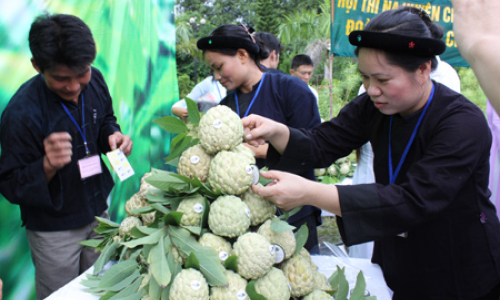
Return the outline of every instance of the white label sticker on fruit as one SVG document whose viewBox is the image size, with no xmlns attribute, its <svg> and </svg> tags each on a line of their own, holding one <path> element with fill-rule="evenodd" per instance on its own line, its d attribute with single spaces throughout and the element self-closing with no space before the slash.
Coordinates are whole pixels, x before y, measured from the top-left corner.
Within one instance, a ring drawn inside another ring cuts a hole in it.
<svg viewBox="0 0 500 300">
<path fill-rule="evenodd" d="M 238 300 L 246 299 L 247 297 L 247 295 L 245 291 L 241 290 L 237 292 L 236 296 Z"/>
<path fill-rule="evenodd" d="M 245 212 L 248 217 L 251 218 L 251 211 L 247 208 L 245 208 Z"/>
<path fill-rule="evenodd" d="M 281 246 L 277 245 L 278 244 L 273 244 L 272 247 L 273 247 L 273 251 L 275 255 L 275 264 L 277 264 L 281 263 L 284 259 L 285 255 L 284 251 Z"/>
<path fill-rule="evenodd" d="M 219 254 L 219 258 L 223 261 L 225 261 L 229 256 L 227 252 L 225 251 L 220 251 Z"/>
<path fill-rule="evenodd" d="M 220 129 L 222 127 L 222 123 L 223 124 L 221 120 L 215 120 L 213 123 L 213 127 L 217 129 Z"/>
<path fill-rule="evenodd" d="M 255 165 L 251 165 L 253 175 L 253 179 L 252 184 L 254 185 L 258 184 L 258 183 L 260 179 L 260 173 L 258 167 Z"/>
<path fill-rule="evenodd" d="M 193 208 L 195 212 L 199 214 L 200 213 L 202 213 L 203 209 L 203 204 L 199 203 L 198 203 L 194 205 Z"/>
<path fill-rule="evenodd" d="M 196 165 L 197 164 L 199 163 L 200 159 L 200 157 L 195 155 L 194 155 L 190 157 L 190 161 L 191 163 Z"/>
<path fill-rule="evenodd" d="M 194 290 L 199 290 L 201 288 L 201 284 L 200 282 L 196 280 L 192 280 L 191 283 L 191 288 Z"/>
</svg>

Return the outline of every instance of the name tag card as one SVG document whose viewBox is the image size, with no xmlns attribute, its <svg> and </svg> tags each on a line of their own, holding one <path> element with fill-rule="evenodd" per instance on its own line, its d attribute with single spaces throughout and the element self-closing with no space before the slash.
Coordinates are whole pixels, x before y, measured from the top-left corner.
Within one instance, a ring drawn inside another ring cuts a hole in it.
<svg viewBox="0 0 500 300">
<path fill-rule="evenodd" d="M 120 180 L 123 181 L 128 178 L 135 174 L 127 158 L 124 154 L 120 149 L 116 149 L 106 154 L 112 167 L 116 172 Z"/>
<path fill-rule="evenodd" d="M 84 179 L 102 173 L 102 167 L 101 169 L 100 159 L 98 155 L 92 155 L 94 156 L 87 157 L 79 160 L 78 162 L 82 179 Z"/>
</svg>

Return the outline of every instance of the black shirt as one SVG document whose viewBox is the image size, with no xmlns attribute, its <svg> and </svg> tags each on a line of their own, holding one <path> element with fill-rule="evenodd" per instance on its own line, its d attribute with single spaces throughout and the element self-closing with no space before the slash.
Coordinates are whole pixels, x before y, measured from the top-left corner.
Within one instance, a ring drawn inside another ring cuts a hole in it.
<svg viewBox="0 0 500 300">
<path fill-rule="evenodd" d="M 0 191 L 9 202 L 20 205 L 23 224 L 29 230 L 48 231 L 66 230 L 80 227 L 90 223 L 107 208 L 106 200 L 114 184 L 108 169 L 101 159 L 102 173 L 82 180 L 80 174 L 78 161 L 86 156 L 82 136 L 61 105 L 64 103 L 77 123 L 82 127 L 82 100 L 77 103 L 62 100 L 59 96 L 48 89 L 41 76 L 37 75 L 22 85 L 10 101 L 2 114 L 0 125 L 0 140 L 2 151 L 0 157 Z M 86 137 L 91 155 L 100 155 L 110 151 L 108 136 L 120 129 L 113 112 L 111 97 L 103 77 L 99 70 L 91 68 L 92 76 L 90 82 L 83 88 Z M 72 138 L 72 149 L 73 153 L 71 162 L 58 171 L 51 181 L 47 184 L 43 166 L 44 147 L 43 140 L 53 132 L 68 132 Z"/>
</svg>

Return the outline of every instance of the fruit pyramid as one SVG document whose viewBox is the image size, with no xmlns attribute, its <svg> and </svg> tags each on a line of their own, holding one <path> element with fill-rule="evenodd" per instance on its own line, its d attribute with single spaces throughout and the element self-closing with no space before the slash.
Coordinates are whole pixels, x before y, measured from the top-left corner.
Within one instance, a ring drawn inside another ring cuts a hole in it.
<svg viewBox="0 0 500 300">
<path fill-rule="evenodd" d="M 81 243 L 98 249 L 102 252 L 94 267 L 94 271 L 83 284 L 87 286 L 89 292 L 107 299 L 239 299 L 297 299 L 310 295 L 316 299 L 319 290 L 331 296 L 334 292 L 325 276 L 319 273 L 303 245 L 307 237 L 298 238 L 305 230 L 293 234 L 292 227 L 283 220 L 275 216 L 276 208 L 273 204 L 253 193 L 250 187 L 258 182 L 259 176 L 252 150 L 242 144 L 243 129 L 240 119 L 235 113 L 223 106 L 216 106 L 208 111 L 199 121 L 198 139 L 193 135 L 185 134 L 184 149 L 178 153 L 179 174 L 154 169 L 142 177 L 140 190 L 126 202 L 125 207 L 128 216 L 119 224 L 100 218 L 100 226 L 95 230 L 103 236 L 103 240 L 90 240 Z M 109 261 L 113 261 L 113 265 L 104 271 Z"/>
</svg>

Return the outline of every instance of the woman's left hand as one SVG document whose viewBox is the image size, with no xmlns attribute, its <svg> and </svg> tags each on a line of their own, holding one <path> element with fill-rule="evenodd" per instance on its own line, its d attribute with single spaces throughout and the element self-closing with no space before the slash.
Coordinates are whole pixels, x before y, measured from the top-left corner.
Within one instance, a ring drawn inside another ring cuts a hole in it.
<svg viewBox="0 0 500 300">
<path fill-rule="evenodd" d="M 310 203 L 304 203 L 309 199 L 308 194 L 309 188 L 307 187 L 311 181 L 296 175 L 289 173 L 277 171 L 269 171 L 265 172 L 261 172 L 262 176 L 267 179 L 271 179 L 274 181 L 265 186 L 252 186 L 252 190 L 257 194 L 267 199 L 272 202 L 282 210 L 289 211 L 299 206 L 305 205 Z"/>
</svg>

